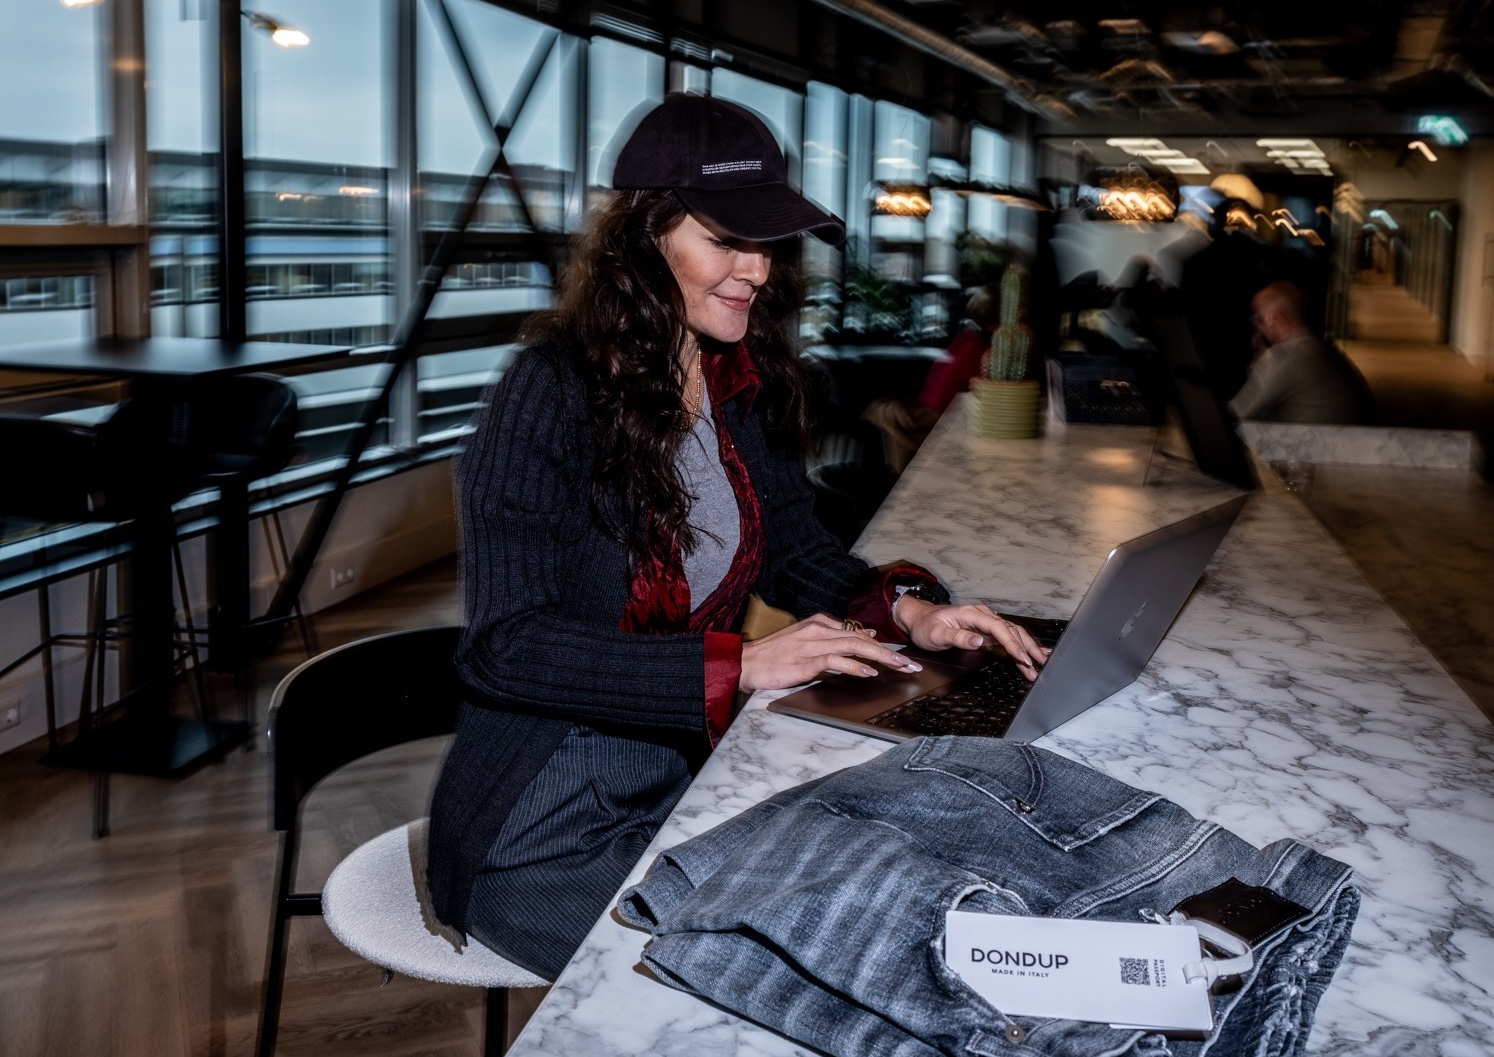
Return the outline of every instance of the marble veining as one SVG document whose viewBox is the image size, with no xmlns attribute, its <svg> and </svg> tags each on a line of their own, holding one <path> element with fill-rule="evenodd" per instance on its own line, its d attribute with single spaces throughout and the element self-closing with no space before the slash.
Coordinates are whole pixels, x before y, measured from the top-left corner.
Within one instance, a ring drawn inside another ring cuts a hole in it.
<svg viewBox="0 0 1494 1057">
<path fill-rule="evenodd" d="M 1482 450 L 1475 435 L 1468 431 L 1376 426 L 1344 426 L 1265 422 L 1244 422 L 1239 429 L 1250 448 L 1262 459 L 1318 464 L 1362 465 L 1448 469 L 1466 469 L 1477 466 L 1482 458 Z"/>
<path fill-rule="evenodd" d="M 1488 570 L 1494 567 L 1494 486 L 1471 470 L 1454 471 L 1381 467 L 1319 466 L 1304 500 L 1372 579 L 1375 586 L 1487 715 L 1494 716 L 1494 594 L 1487 589 Z"/>
<path fill-rule="evenodd" d="M 1349 951 L 1317 1013 L 1308 1052 L 1333 1055 L 1476 1054 L 1494 1047 L 1494 1012 L 1487 997 L 1494 950 L 1494 746 L 1489 723 L 1397 616 L 1379 598 L 1294 495 L 1268 480 L 1249 505 L 1142 678 L 1038 742 L 1135 786 L 1152 789 L 1257 844 L 1293 837 L 1354 866 L 1364 900 Z M 1035 441 L 983 441 L 966 435 L 959 414 L 945 417 L 862 540 L 861 553 L 874 562 L 907 555 L 924 561 L 955 585 L 957 595 L 1055 616 L 1071 612 L 1111 544 L 1238 494 L 1176 462 L 1154 458 L 1151 431 L 1132 427 L 1072 426 Z M 792 1055 L 811 1051 L 653 980 L 638 964 L 646 934 L 603 918 L 510 1052 L 517 1056 L 589 1054 Z M 755 695 L 633 873 L 636 880 L 656 854 L 784 788 L 875 756 L 886 744 L 763 710 L 774 694 Z"/>
</svg>

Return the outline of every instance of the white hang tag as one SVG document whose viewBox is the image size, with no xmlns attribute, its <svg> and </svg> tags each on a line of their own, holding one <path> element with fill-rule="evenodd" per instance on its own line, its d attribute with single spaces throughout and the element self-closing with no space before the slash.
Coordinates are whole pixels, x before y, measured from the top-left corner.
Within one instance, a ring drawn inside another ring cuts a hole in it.
<svg viewBox="0 0 1494 1057">
<path fill-rule="evenodd" d="M 1199 933 L 1193 926 L 1030 917 L 951 911 L 947 912 L 945 954 L 947 964 L 982 997 L 1008 1015 L 1069 1019 L 1164 1030 L 1207 1031 L 1213 1027 L 1208 985 L 1203 979 L 1186 980 L 1184 966 L 1201 961 Z"/>
</svg>

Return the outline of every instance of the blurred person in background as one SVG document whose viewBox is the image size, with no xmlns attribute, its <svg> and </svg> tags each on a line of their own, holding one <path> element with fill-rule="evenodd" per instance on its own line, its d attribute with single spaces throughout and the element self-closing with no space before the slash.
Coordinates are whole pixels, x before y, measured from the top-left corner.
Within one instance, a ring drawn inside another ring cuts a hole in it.
<svg viewBox="0 0 1494 1057">
<path fill-rule="evenodd" d="M 1229 402 L 1229 409 L 1241 420 L 1335 424 L 1372 424 L 1375 418 L 1372 394 L 1362 374 L 1342 352 L 1318 338 L 1309 327 L 1303 292 L 1291 282 L 1277 281 L 1262 287 L 1251 300 L 1252 316 L 1261 349 L 1251 365 L 1246 382 Z"/>
<path fill-rule="evenodd" d="M 990 350 L 992 334 L 1000 319 L 999 284 L 988 284 L 977 289 L 968 302 L 957 332 L 947 349 L 932 365 L 917 400 L 913 402 L 892 398 L 879 399 L 869 403 L 862 416 L 882 430 L 885 462 L 892 473 L 901 474 L 950 403 L 968 388 L 970 380 L 981 371 L 983 356 Z"/>
</svg>

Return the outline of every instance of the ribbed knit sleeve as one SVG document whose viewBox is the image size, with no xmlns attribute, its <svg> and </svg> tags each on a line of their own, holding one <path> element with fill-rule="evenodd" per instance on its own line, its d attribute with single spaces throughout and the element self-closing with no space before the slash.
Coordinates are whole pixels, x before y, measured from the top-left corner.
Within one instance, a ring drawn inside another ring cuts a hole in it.
<svg viewBox="0 0 1494 1057">
<path fill-rule="evenodd" d="M 629 582 L 624 546 L 597 529 L 590 512 L 589 481 L 594 459 L 581 384 L 556 352 L 530 348 L 519 355 L 490 396 L 455 470 L 458 504 L 466 626 L 457 657 L 460 675 L 478 701 L 603 728 L 660 728 L 705 734 L 705 646 L 701 635 L 648 635 L 618 630 Z"/>
<path fill-rule="evenodd" d="M 814 495 L 796 458 L 769 445 L 756 421 L 744 424 L 738 445 L 753 467 L 767 534 L 767 561 L 756 592 L 766 603 L 802 618 L 819 612 L 838 618 L 850 617 L 877 631 L 884 642 L 901 642 L 905 638 L 890 616 L 897 584 L 925 584 L 942 593 L 935 575 L 920 566 L 905 561 L 874 568 L 845 550 L 842 544 L 822 526 L 813 513 Z"/>
</svg>

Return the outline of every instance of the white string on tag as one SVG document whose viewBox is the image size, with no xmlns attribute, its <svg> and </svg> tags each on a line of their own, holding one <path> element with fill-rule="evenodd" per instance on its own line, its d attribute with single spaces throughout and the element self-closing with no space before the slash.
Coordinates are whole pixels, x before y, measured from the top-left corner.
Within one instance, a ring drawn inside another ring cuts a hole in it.
<svg viewBox="0 0 1494 1057">
<path fill-rule="evenodd" d="M 1243 939 L 1206 920 L 1190 918 L 1181 912 L 1174 911 L 1167 920 L 1172 924 L 1192 926 L 1199 934 L 1200 939 L 1228 953 L 1231 957 L 1221 959 L 1206 955 L 1198 961 L 1183 964 L 1184 979 L 1190 983 L 1203 979 L 1210 986 L 1219 978 L 1243 975 L 1253 967 L 1254 961 L 1250 945 Z"/>
</svg>

